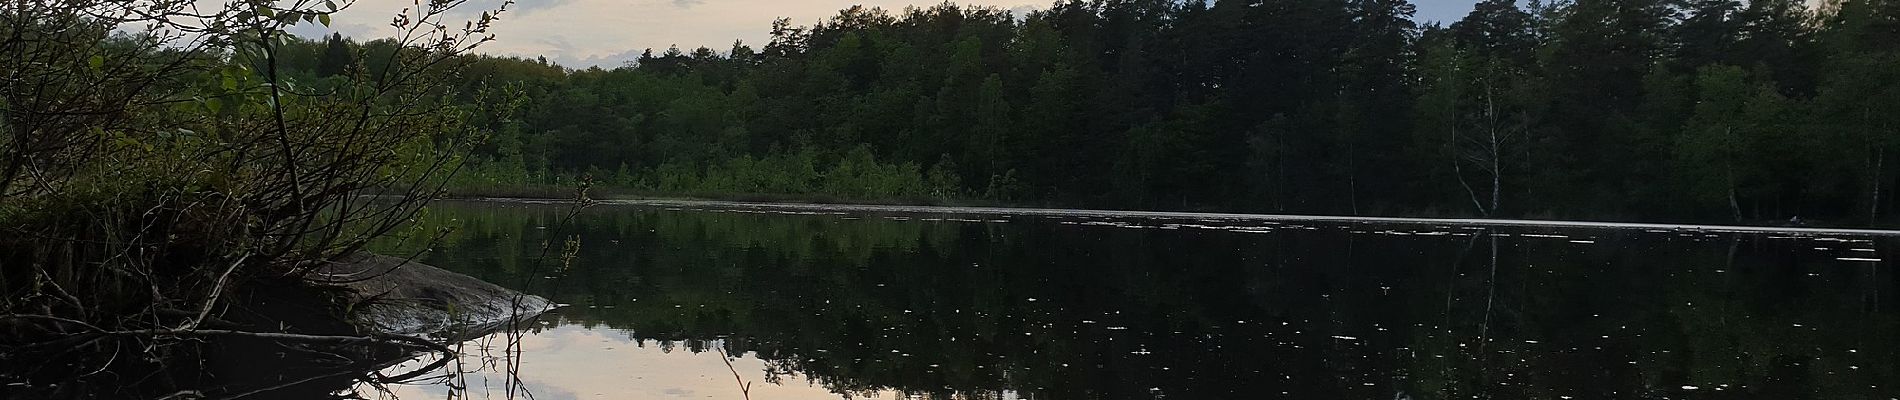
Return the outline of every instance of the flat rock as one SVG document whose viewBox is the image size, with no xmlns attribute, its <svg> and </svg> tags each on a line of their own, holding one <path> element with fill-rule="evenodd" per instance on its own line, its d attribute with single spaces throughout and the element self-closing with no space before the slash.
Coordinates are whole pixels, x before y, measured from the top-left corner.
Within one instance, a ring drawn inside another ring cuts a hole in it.
<svg viewBox="0 0 1900 400">
<path fill-rule="evenodd" d="M 506 288 L 466 275 L 401 258 L 365 253 L 361 253 L 317 268 L 309 278 L 319 283 L 341 286 L 354 290 L 352 318 L 361 329 L 380 333 L 465 339 L 479 336 L 500 327 L 527 320 L 554 307 L 547 299 Z"/>
</svg>

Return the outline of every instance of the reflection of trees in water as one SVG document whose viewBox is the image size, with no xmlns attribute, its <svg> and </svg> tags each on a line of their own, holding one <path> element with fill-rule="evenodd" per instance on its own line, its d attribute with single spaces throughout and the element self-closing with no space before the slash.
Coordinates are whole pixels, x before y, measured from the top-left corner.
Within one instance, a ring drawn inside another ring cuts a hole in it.
<svg viewBox="0 0 1900 400">
<path fill-rule="evenodd" d="M 1896 350 L 1889 339 L 1896 332 L 1894 314 L 1854 308 L 1860 287 L 1893 286 L 1895 281 L 1868 281 L 1850 272 L 1863 268 L 1812 254 L 1813 241 L 1741 236 L 1705 242 L 1614 232 L 1601 246 L 1564 251 L 1565 241 L 1503 241 L 1496 279 L 1483 274 L 1493 261 L 1464 259 L 1448 286 L 1443 309 L 1429 311 L 1438 327 L 1413 335 L 1419 355 L 1409 360 L 1417 392 L 1515 397 L 1629 398 L 1700 390 L 1732 398 L 1887 398 L 1900 389 L 1886 386 L 1893 381 Z M 1461 333 L 1480 330 L 1486 291 L 1496 289 L 1489 339 Z"/>
<path fill-rule="evenodd" d="M 1032 218 L 1006 224 L 890 220 L 877 216 L 786 215 L 597 207 L 579 220 L 584 243 L 578 265 L 544 291 L 558 301 L 576 304 L 562 313 L 586 327 L 617 329 L 631 338 L 702 353 L 717 344 L 730 353 L 756 352 L 775 377 L 804 376 L 842 394 L 894 389 L 940 398 L 996 396 L 1010 388 L 1044 397 L 1232 397 L 1240 395 L 1345 398 L 1549 397 L 1616 398 L 1664 395 L 1692 386 L 1746 399 L 1805 393 L 1830 398 L 1872 397 L 1897 390 L 1878 386 L 1895 380 L 1894 313 L 1869 306 L 1893 279 L 1807 251 L 1813 242 L 1747 236 L 1704 242 L 1662 234 L 1603 232 L 1596 245 L 1538 237 L 1406 236 L 1289 230 L 1267 235 L 1207 231 L 1077 227 Z M 481 206 L 439 206 L 436 217 L 460 219 L 464 232 L 438 246 L 428 261 L 502 283 L 524 278 L 518 271 L 559 210 Z"/>
</svg>

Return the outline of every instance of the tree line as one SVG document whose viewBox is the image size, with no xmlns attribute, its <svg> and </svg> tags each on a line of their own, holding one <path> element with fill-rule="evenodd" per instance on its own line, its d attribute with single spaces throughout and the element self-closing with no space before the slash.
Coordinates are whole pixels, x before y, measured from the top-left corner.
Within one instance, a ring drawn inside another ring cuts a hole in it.
<svg viewBox="0 0 1900 400">
<path fill-rule="evenodd" d="M 779 19 L 763 47 L 651 51 L 617 68 L 570 69 L 539 59 L 488 57 L 471 64 L 468 85 L 517 85 L 527 93 L 520 118 L 492 122 L 493 136 L 471 156 L 457 185 L 471 188 L 576 182 L 672 194 L 815 194 L 857 199 L 932 198 L 1059 206 L 1377 215 L 1422 215 L 1772 222 L 1813 219 L 1871 225 L 1890 220 L 1896 166 L 1885 155 L 1900 139 L 1900 0 L 1841 1 L 1810 8 L 1800 0 L 1633 0 L 1481 1 L 1466 17 L 1448 24 L 1418 22 L 1405 0 L 1067 0 L 1027 14 L 947 3 L 893 12 L 856 6 L 808 27 Z M 309 42 L 312 68 L 351 63 L 352 41 Z"/>
</svg>

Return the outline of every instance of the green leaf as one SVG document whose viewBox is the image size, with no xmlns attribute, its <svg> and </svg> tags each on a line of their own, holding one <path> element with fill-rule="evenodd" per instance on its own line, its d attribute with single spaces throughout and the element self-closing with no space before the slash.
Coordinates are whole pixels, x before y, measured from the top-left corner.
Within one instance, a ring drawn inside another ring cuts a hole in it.
<svg viewBox="0 0 1900 400">
<path fill-rule="evenodd" d="M 328 27 L 331 25 L 331 18 L 329 14 L 318 14 L 317 18 L 323 26 Z"/>
<path fill-rule="evenodd" d="M 102 55 L 96 54 L 89 58 L 88 62 L 90 66 L 93 70 L 102 70 L 104 63 L 104 59 Z"/>
</svg>

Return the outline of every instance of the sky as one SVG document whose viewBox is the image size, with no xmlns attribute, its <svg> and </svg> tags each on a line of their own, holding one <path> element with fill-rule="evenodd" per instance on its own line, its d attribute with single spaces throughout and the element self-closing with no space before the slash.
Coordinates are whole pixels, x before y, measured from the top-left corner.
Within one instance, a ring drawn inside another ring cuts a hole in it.
<svg viewBox="0 0 1900 400">
<path fill-rule="evenodd" d="M 895 11 L 913 4 L 935 4 L 936 0 L 520 0 L 495 26 L 496 41 L 484 45 L 482 52 L 529 57 L 544 56 L 565 66 L 583 68 L 589 66 L 615 67 L 651 48 L 657 52 L 674 45 L 687 50 L 703 46 L 724 52 L 738 39 L 757 47 L 766 41 L 771 22 L 778 17 L 790 17 L 796 25 L 809 25 L 853 5 L 875 6 Z M 331 28 L 311 25 L 297 27 L 291 31 L 310 37 L 326 36 L 333 31 L 358 39 L 389 36 L 394 30 L 386 25 L 395 13 L 414 4 L 413 0 L 356 0 L 354 5 L 333 19 Z M 1418 7 L 1417 21 L 1454 21 L 1466 14 L 1477 0 L 1412 0 Z M 1051 4 L 1053 0 L 960 0 L 958 4 L 996 6 L 1021 13 Z M 471 0 L 460 9 L 465 19 L 484 9 L 491 9 L 502 0 Z"/>
</svg>

